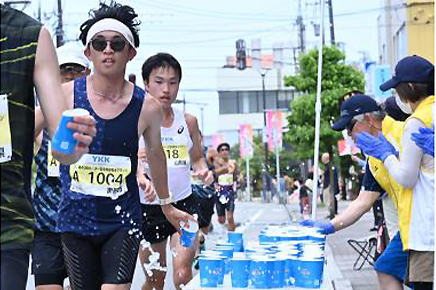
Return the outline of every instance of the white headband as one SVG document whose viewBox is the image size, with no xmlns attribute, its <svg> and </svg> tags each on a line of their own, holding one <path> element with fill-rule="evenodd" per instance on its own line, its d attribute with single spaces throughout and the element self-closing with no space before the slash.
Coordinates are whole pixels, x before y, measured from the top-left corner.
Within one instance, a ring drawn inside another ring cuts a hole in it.
<svg viewBox="0 0 436 290">
<path fill-rule="evenodd" d="M 124 24 L 122 22 L 112 18 L 105 18 L 103 19 L 98 21 L 92 25 L 88 32 L 86 42 L 86 46 L 87 46 L 95 35 L 103 31 L 113 31 L 121 33 L 135 51 L 136 51 L 136 48 L 135 48 L 133 35 L 130 29 Z"/>
</svg>

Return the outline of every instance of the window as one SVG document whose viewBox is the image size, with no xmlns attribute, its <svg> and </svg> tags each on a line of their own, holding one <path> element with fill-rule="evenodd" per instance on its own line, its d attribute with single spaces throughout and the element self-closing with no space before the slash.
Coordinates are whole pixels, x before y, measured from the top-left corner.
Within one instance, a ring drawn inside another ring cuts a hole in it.
<svg viewBox="0 0 436 290">
<path fill-rule="evenodd" d="M 255 113 L 259 112 L 259 108 L 258 97 L 258 93 L 255 91 L 251 91 L 249 94 L 249 113 Z"/>
<path fill-rule="evenodd" d="M 289 107 L 290 92 L 283 91 L 279 91 L 278 93 L 278 97 L 277 108 L 280 109 L 288 109 Z"/>
<path fill-rule="evenodd" d="M 234 114 L 238 113 L 238 104 L 237 100 L 238 100 L 236 92 L 219 92 L 219 110 L 220 114 Z"/>
<path fill-rule="evenodd" d="M 273 109 L 277 109 L 277 92 L 275 91 L 267 91 L 265 92 L 266 96 L 266 109 L 270 110 Z"/>
</svg>

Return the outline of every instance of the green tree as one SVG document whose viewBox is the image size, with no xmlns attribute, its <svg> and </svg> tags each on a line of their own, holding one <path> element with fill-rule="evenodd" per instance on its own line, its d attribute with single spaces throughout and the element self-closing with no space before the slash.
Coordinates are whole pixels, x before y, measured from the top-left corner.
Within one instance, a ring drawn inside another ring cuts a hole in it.
<svg viewBox="0 0 436 290">
<path fill-rule="evenodd" d="M 340 113 L 340 102 L 344 94 L 352 90 L 363 90 L 364 86 L 364 75 L 354 67 L 345 63 L 345 56 L 336 46 L 324 46 L 323 51 L 322 86 L 322 92 L 321 101 L 322 105 L 320 131 L 320 152 L 330 152 L 331 154 L 337 149 L 337 141 L 342 138 L 341 132 L 332 131 L 331 126 Z M 291 111 L 288 117 L 289 130 L 284 137 L 293 147 L 292 155 L 296 158 L 302 160 L 309 158 L 313 158 L 315 130 L 315 109 L 317 82 L 318 49 L 313 49 L 300 58 L 300 72 L 294 76 L 285 76 L 285 86 L 294 86 L 296 90 L 303 93 L 291 103 Z"/>
</svg>

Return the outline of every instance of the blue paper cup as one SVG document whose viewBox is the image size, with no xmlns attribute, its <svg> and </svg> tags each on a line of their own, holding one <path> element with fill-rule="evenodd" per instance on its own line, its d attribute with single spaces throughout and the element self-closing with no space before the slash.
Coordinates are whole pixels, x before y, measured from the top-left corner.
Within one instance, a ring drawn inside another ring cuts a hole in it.
<svg viewBox="0 0 436 290">
<path fill-rule="evenodd" d="M 230 271 L 230 258 L 234 257 L 233 256 L 233 246 L 216 246 L 214 250 L 220 252 L 222 256 L 224 256 L 226 257 L 225 264 L 225 274 L 228 274 Z"/>
<path fill-rule="evenodd" d="M 200 283 L 202 287 L 216 287 L 223 284 L 224 272 L 224 263 L 222 258 L 218 257 L 199 257 L 200 275 Z"/>
<path fill-rule="evenodd" d="M 181 233 L 182 233 L 179 240 L 181 245 L 188 248 L 193 246 L 199 228 L 198 223 L 190 220 L 187 222 L 181 222 Z"/>
<path fill-rule="evenodd" d="M 244 251 L 243 240 L 243 234 L 238 232 L 228 232 L 228 242 L 232 244 L 235 252 L 242 252 Z"/>
<path fill-rule="evenodd" d="M 298 259 L 294 264 L 295 286 L 297 287 L 313 289 L 314 288 L 320 288 L 322 283 L 323 277 L 324 262 L 324 258 L 314 258 L 304 257 Z"/>
<path fill-rule="evenodd" d="M 281 257 L 275 257 L 273 263 L 271 274 L 270 284 L 269 284 L 271 288 L 283 288 L 285 285 L 285 277 L 286 259 Z"/>
<path fill-rule="evenodd" d="M 245 288 L 247 287 L 249 282 L 250 266 L 250 259 L 246 258 L 233 258 L 229 261 L 231 261 L 231 275 L 232 287 L 235 288 Z"/>
<path fill-rule="evenodd" d="M 59 125 L 55 134 L 52 140 L 52 144 L 51 145 L 53 150 L 67 155 L 73 153 L 77 144 L 77 140 L 73 138 L 74 130 L 67 128 L 67 124 L 73 121 L 74 117 L 83 116 L 88 116 L 89 112 L 85 109 L 77 108 L 79 109 L 68 110 L 63 112 Z"/>
<path fill-rule="evenodd" d="M 250 280 L 251 288 L 258 289 L 266 289 L 270 288 L 270 283 L 273 266 L 273 260 L 266 258 L 253 258 L 250 264 Z"/>
</svg>

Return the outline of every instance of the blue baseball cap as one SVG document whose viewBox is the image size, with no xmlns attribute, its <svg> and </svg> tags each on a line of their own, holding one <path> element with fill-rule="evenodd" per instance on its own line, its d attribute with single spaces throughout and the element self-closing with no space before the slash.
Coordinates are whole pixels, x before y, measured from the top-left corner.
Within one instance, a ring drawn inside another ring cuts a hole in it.
<svg viewBox="0 0 436 290">
<path fill-rule="evenodd" d="M 380 107 L 377 103 L 372 97 L 365 95 L 361 94 L 357 94 L 344 101 L 341 107 L 341 114 L 339 118 L 331 128 L 336 131 L 340 131 L 344 130 L 355 116 L 374 111 L 379 111 Z"/>
<path fill-rule="evenodd" d="M 418 83 L 428 83 L 433 81 L 434 77 L 434 65 L 427 60 L 417 55 L 408 56 L 400 60 L 397 64 L 395 68 L 395 75 L 390 79 L 381 85 L 380 88 L 381 91 L 386 91 L 392 88 L 395 88 L 398 84 L 403 82 Z"/>
</svg>

